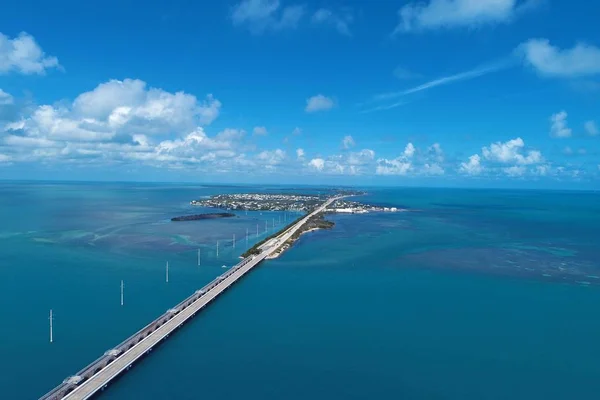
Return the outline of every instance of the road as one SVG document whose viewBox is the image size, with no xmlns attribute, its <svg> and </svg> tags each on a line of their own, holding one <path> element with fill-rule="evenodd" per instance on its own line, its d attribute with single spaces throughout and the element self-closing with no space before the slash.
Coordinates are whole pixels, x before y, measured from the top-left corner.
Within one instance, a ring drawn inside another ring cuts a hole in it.
<svg viewBox="0 0 600 400">
<path fill-rule="evenodd" d="M 80 371 L 74 376 L 68 378 L 62 383 L 44 396 L 39 400 L 57 400 L 61 399 L 76 400 L 82 400 L 87 399 L 102 390 L 116 377 L 131 367 L 133 363 L 152 350 L 154 346 L 165 340 L 168 336 L 211 302 L 282 245 L 312 217 L 321 212 L 334 201 L 343 196 L 329 199 L 311 213 L 273 239 L 260 246 L 261 254 L 247 257 L 220 276 L 206 285 L 114 348 Z"/>
</svg>

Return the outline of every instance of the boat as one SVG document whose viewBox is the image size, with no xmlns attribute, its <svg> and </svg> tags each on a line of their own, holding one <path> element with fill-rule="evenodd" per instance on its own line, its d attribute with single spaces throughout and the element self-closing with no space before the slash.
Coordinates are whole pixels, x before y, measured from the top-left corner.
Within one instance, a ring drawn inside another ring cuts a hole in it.
<svg viewBox="0 0 600 400">
<path fill-rule="evenodd" d="M 222 268 L 227 268 L 227 266 L 226 265 L 222 265 Z"/>
</svg>

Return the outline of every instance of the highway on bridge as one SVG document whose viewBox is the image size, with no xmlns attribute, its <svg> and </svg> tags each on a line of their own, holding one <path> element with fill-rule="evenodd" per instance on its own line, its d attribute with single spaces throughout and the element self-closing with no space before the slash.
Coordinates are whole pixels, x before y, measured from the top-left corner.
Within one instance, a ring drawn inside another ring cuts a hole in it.
<svg viewBox="0 0 600 400">
<path fill-rule="evenodd" d="M 182 325 L 282 245 L 312 217 L 326 209 L 333 202 L 341 197 L 332 197 L 291 227 L 277 236 L 260 246 L 261 252 L 257 255 L 249 256 L 178 304 L 117 346 L 109 351 L 73 376 L 66 379 L 58 386 L 44 396 L 39 400 L 57 400 L 61 399 L 76 400 L 88 399 L 102 390 L 115 378 L 128 369 L 140 358 L 152 350 L 154 346 L 167 338 L 171 333 Z"/>
</svg>

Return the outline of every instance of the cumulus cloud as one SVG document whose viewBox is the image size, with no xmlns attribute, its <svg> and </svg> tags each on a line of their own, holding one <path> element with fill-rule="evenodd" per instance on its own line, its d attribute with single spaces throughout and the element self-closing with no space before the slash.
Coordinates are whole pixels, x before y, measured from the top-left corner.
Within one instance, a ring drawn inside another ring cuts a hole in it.
<svg viewBox="0 0 600 400">
<path fill-rule="evenodd" d="M 415 146 L 411 143 L 409 142 L 406 146 L 404 151 L 403 154 L 406 158 L 410 158 L 414 156 L 416 150 Z"/>
<path fill-rule="evenodd" d="M 315 159 L 311 159 L 308 165 L 312 168 L 318 171 L 322 171 L 324 169 L 325 161 L 324 159 L 320 158 L 313 158 Z"/>
<path fill-rule="evenodd" d="M 519 177 L 524 175 L 527 169 L 523 166 L 512 166 L 510 167 L 503 168 L 503 171 L 508 175 L 514 177 Z"/>
<path fill-rule="evenodd" d="M 423 167 L 423 173 L 427 175 L 444 175 L 445 173 L 444 169 L 438 164 L 432 164 L 426 163 Z"/>
<path fill-rule="evenodd" d="M 261 135 L 263 136 L 268 134 L 268 133 L 267 129 L 263 126 L 256 126 L 255 128 L 254 126 L 253 133 L 255 135 Z"/>
<path fill-rule="evenodd" d="M 358 152 L 351 152 L 347 154 L 344 160 L 345 164 L 353 166 L 359 166 L 366 165 L 370 163 L 374 160 L 375 154 L 374 150 L 368 149 L 364 149 Z"/>
<path fill-rule="evenodd" d="M 512 163 L 526 165 L 539 163 L 543 161 L 543 158 L 540 151 L 535 150 L 531 150 L 525 153 L 523 151 L 525 144 L 523 140 L 520 137 L 503 143 L 499 142 L 492 143 L 489 147 L 482 147 L 482 156 L 487 160 L 502 163 Z"/>
<path fill-rule="evenodd" d="M 511 21 L 519 11 L 531 5 L 532 1 L 527 4 L 521 3 L 517 0 L 431 0 L 427 2 L 415 2 L 407 4 L 398 11 L 400 21 L 392 35 L 404 32 L 430 30 L 443 28 L 466 27 L 475 27 L 487 24 L 498 23 L 506 23 Z"/>
<path fill-rule="evenodd" d="M 409 142 L 406 146 L 402 154 L 395 159 L 391 159 L 381 158 L 377 160 L 376 175 L 406 175 L 412 168 L 412 162 L 411 160 L 414 155 L 416 150 L 414 145 Z"/>
<path fill-rule="evenodd" d="M 5 74 L 11 72 L 15 72 L 25 74 L 44 74 L 47 69 L 60 67 L 57 57 L 47 56 L 31 35 L 24 32 L 12 39 L 0 32 L 0 74 Z"/>
<path fill-rule="evenodd" d="M 584 127 L 587 134 L 591 136 L 595 136 L 599 134 L 599 131 L 597 126 L 595 122 L 590 120 L 590 121 L 585 122 Z"/>
<path fill-rule="evenodd" d="M 312 159 L 306 164 L 310 171 L 331 175 L 338 175 L 342 174 L 351 175 L 357 175 L 367 173 L 370 171 L 374 163 L 375 152 L 370 149 L 364 149 L 354 152 L 346 151 L 341 154 L 331 155 L 325 158 L 320 157 Z"/>
<path fill-rule="evenodd" d="M 311 97 L 306 100 L 306 104 L 305 111 L 308 112 L 324 111 L 333 108 L 334 104 L 334 100 L 321 94 Z"/>
<path fill-rule="evenodd" d="M 298 160 L 303 160 L 305 156 L 305 152 L 302 148 L 298 148 L 297 150 L 296 148 L 296 155 Z"/>
<path fill-rule="evenodd" d="M 341 35 L 351 36 L 349 26 L 353 21 L 353 15 L 349 10 L 345 10 L 339 13 L 335 13 L 329 9 L 321 8 L 314 13 L 311 19 L 313 23 L 322 24 L 332 25 Z"/>
<path fill-rule="evenodd" d="M 444 153 L 439 143 L 435 143 L 429 147 L 427 151 L 430 158 L 437 162 L 443 162 L 444 160 Z"/>
<path fill-rule="evenodd" d="M 378 164 L 376 168 L 376 175 L 406 175 L 410 170 L 412 166 L 410 162 L 402 160 L 398 158 L 390 160 L 382 158 L 378 160 Z"/>
<path fill-rule="evenodd" d="M 232 21 L 235 26 L 245 26 L 254 34 L 260 34 L 269 31 L 277 31 L 296 28 L 299 22 L 305 14 L 305 7 L 302 5 L 292 5 L 281 8 L 279 0 L 244 0 L 237 4 L 233 7 L 231 17 Z"/>
<path fill-rule="evenodd" d="M 0 127 L 0 151 L 6 152 L 13 162 L 36 161 L 101 163 L 114 162 L 140 162 L 154 166 L 181 167 L 185 165 L 201 166 L 209 163 L 214 171 L 233 169 L 237 166 L 255 163 L 245 157 L 243 139 L 246 132 L 235 129 L 224 129 L 213 137 L 209 137 L 201 126 L 213 121 L 222 105 L 210 95 L 203 101 L 197 100 L 195 96 L 181 92 L 171 93 L 155 88 L 148 88 L 143 81 L 127 79 L 123 81 L 114 80 L 100 85 L 93 90 L 80 95 L 70 104 L 64 102 L 56 105 L 41 105 L 23 112 L 22 118 Z"/>
<path fill-rule="evenodd" d="M 578 77 L 582 77 L 600 74 L 600 48 L 582 42 L 569 49 L 561 49 L 551 45 L 549 39 L 532 39 L 520 45 L 519 50 L 522 54 L 526 63 L 532 67 L 541 75 L 549 77 L 563 77 L 567 78 Z"/>
<path fill-rule="evenodd" d="M 355 142 L 351 135 L 346 135 L 342 140 L 342 148 L 345 149 L 350 149 L 350 148 L 355 146 Z"/>
<path fill-rule="evenodd" d="M 483 167 L 481 164 L 481 159 L 479 155 L 475 153 L 475 155 L 470 156 L 467 162 L 462 162 L 459 168 L 459 172 L 469 175 L 479 175 L 483 171 Z"/>
<path fill-rule="evenodd" d="M 0 106 L 4 105 L 8 105 L 13 104 L 14 100 L 12 96 L 8 93 L 0 89 Z"/>
<path fill-rule="evenodd" d="M 210 95 L 201 103 L 194 96 L 183 92 L 171 93 L 155 88 L 147 88 L 145 81 L 126 79 L 122 81 L 114 80 L 98 85 L 94 90 L 82 94 L 69 106 L 61 106 L 43 105 L 38 107 L 28 116 L 19 121 L 9 125 L 7 129 L 10 133 L 28 137 L 62 141 L 104 141 L 130 137 L 135 134 L 150 135 L 183 134 L 192 130 L 197 126 L 211 123 L 219 114 L 221 103 Z"/>
<path fill-rule="evenodd" d="M 550 119 L 551 124 L 550 131 L 550 136 L 558 138 L 566 138 L 572 136 L 572 130 L 568 127 L 567 122 L 567 118 L 568 114 L 564 111 L 560 111 L 560 112 L 553 114 Z"/>
<path fill-rule="evenodd" d="M 269 151 L 266 150 L 259 153 L 256 157 L 262 163 L 269 166 L 274 166 L 282 164 L 286 158 L 286 152 L 280 149 Z"/>
<path fill-rule="evenodd" d="M 292 135 L 295 135 L 296 136 L 301 134 L 302 133 L 302 129 L 298 127 L 295 127 L 293 131 L 292 130 Z"/>
</svg>

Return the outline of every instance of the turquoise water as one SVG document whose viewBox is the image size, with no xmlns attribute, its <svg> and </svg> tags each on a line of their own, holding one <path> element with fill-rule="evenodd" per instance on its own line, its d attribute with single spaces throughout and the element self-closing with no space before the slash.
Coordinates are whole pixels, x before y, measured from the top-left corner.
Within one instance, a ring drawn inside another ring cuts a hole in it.
<svg viewBox="0 0 600 400">
<path fill-rule="evenodd" d="M 363 200 L 384 205 L 404 206 L 413 211 L 406 213 L 332 216 L 337 225 L 332 231 L 309 233 L 280 258 L 263 264 L 108 389 L 101 398 L 114 399 L 150 398 L 351 399 L 389 398 L 424 399 L 595 399 L 600 388 L 600 319 L 598 315 L 600 262 L 600 196 L 594 193 L 407 189 L 376 189 Z M 170 185 L 82 184 L 41 185 L 4 183 L 0 185 L 0 271 L 0 298 L 5 316 L 0 331 L 0 352 L 5 366 L 0 382 L 3 398 L 27 399 L 39 396 L 217 275 L 244 250 L 246 229 L 255 234 L 257 222 L 262 232 L 270 214 L 241 213 L 236 219 L 182 223 L 168 223 L 169 217 L 199 210 L 188 207 L 189 199 L 220 192 L 255 191 L 247 188 Z M 55 311 L 55 343 L 48 343 L 48 309 Z M 119 307 L 119 280 L 125 280 L 125 307 Z M 170 261 L 170 283 L 164 283 L 164 263 Z M 196 248 L 202 248 L 202 266 L 196 266 Z M 234 250 L 229 242 L 233 232 L 240 240 Z M 215 255 L 216 239 L 222 244 L 218 260 Z"/>
</svg>

